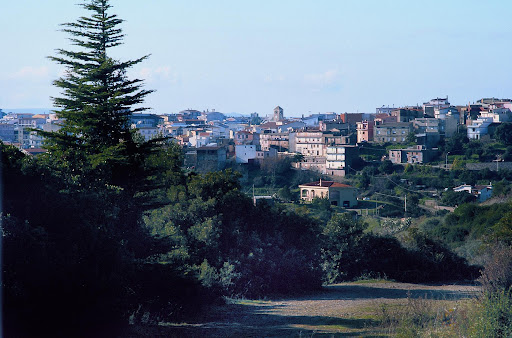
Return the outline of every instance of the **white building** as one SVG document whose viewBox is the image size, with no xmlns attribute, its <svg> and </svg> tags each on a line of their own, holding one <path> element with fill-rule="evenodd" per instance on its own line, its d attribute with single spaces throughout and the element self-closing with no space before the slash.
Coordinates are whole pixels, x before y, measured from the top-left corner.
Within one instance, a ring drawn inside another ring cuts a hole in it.
<svg viewBox="0 0 512 338">
<path fill-rule="evenodd" d="M 508 122 L 512 121 L 512 112 L 507 108 L 498 108 L 490 111 L 485 111 L 481 113 L 480 117 L 485 118 L 491 118 L 494 123 Z"/>
<path fill-rule="evenodd" d="M 467 127 L 467 136 L 469 139 L 473 139 L 477 140 L 481 139 L 483 135 L 487 135 L 489 126 L 493 123 L 493 119 L 489 117 L 479 117 L 479 118 L 469 125 Z"/>
<path fill-rule="evenodd" d="M 236 145 L 235 148 L 236 163 L 249 163 L 250 160 L 253 160 L 257 158 L 257 146 L 255 145 Z"/>
<path fill-rule="evenodd" d="M 322 131 L 306 131 L 294 133 L 294 145 L 295 149 L 290 149 L 290 151 L 295 152 L 301 153 L 305 156 L 325 156 L 324 137 Z"/>
<path fill-rule="evenodd" d="M 483 202 L 491 198 L 493 188 L 491 183 L 488 185 L 478 185 L 474 186 L 468 185 L 462 185 L 454 188 L 452 189 L 456 192 L 460 192 L 465 191 L 473 195 L 477 198 L 478 202 Z"/>
</svg>

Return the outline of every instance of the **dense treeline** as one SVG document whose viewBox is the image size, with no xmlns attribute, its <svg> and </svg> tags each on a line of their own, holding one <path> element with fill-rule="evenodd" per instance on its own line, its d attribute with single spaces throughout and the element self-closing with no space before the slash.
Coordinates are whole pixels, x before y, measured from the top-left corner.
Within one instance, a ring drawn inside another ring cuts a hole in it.
<svg viewBox="0 0 512 338">
<path fill-rule="evenodd" d="M 177 319 L 222 296 L 260 297 L 305 292 L 320 287 L 322 283 L 349 280 L 362 276 L 385 276 L 401 281 L 428 282 L 474 277 L 475 271 L 464 261 L 438 243 L 419 233 L 405 246 L 392 237 L 381 237 L 365 233 L 366 225 L 349 213 L 339 214 L 334 212 L 327 223 L 275 206 L 264 204 L 254 206 L 249 198 L 240 192 L 238 177 L 229 171 L 199 175 L 184 176 L 176 166 L 161 179 L 168 178 L 167 186 L 155 195 L 164 206 L 137 210 L 138 220 L 136 227 L 120 214 L 136 202 L 119 197 L 116 189 L 68 191 L 69 186 L 57 179 L 44 160 L 28 158 L 11 147 L 2 146 L 6 204 L 4 222 L 4 279 L 5 302 L 10 309 L 5 325 L 14 328 L 45 328 L 74 329 L 84 332 L 126 322 L 131 315 L 132 321 L 152 322 L 161 319 Z M 170 147 L 160 155 L 165 166 L 169 165 L 169 156 L 178 149 Z M 154 156 L 145 162 L 159 163 Z"/>
</svg>

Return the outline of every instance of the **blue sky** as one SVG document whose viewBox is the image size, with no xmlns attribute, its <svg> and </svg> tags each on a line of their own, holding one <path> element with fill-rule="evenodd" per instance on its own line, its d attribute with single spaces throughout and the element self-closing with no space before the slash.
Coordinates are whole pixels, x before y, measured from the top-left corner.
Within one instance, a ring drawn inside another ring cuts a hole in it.
<svg viewBox="0 0 512 338">
<path fill-rule="evenodd" d="M 146 88 L 156 90 L 145 102 L 156 113 L 170 113 L 189 108 L 202 110 L 213 109 L 224 112 L 269 114 L 276 105 L 283 107 L 286 116 L 323 112 L 375 112 L 376 107 L 384 105 L 396 106 L 420 104 L 434 97 L 448 95 L 452 104 L 465 104 L 483 97 L 512 97 L 512 48 L 511 1 L 452 1 L 288 0 L 172 0 L 112 0 L 112 11 L 124 20 L 125 44 L 113 51 L 113 57 L 124 60 L 151 54 L 149 59 L 131 70 L 129 76 L 145 79 Z M 58 48 L 70 48 L 66 34 L 58 31 L 60 23 L 70 22 L 87 13 L 78 6 L 79 0 L 18 0 L 3 2 L 0 6 L 1 53 L 0 60 L 0 108 L 52 107 L 50 96 L 57 96 L 59 91 L 50 84 L 64 69 L 46 58 Z"/>
</svg>

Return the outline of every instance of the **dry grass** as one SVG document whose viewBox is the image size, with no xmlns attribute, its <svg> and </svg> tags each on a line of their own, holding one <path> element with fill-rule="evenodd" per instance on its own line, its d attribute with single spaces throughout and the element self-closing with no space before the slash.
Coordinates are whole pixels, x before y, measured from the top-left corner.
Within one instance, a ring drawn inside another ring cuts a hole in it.
<svg viewBox="0 0 512 338">
<path fill-rule="evenodd" d="M 263 337 L 300 337 L 323 336 L 331 337 L 344 336 L 367 337 L 413 337 L 417 336 L 438 337 L 451 337 L 450 331 L 455 324 L 454 318 L 460 315 L 463 303 L 469 301 L 471 296 L 477 291 L 476 287 L 451 285 L 435 286 L 376 281 L 363 281 L 365 282 L 345 283 L 327 286 L 322 292 L 291 299 L 256 300 L 240 299 L 231 300 L 225 305 L 216 307 L 196 320 L 185 323 L 163 323 L 158 327 L 136 328 L 137 333 L 125 335 L 132 337 L 168 336 L 207 337 L 236 337 L 240 336 Z"/>
</svg>

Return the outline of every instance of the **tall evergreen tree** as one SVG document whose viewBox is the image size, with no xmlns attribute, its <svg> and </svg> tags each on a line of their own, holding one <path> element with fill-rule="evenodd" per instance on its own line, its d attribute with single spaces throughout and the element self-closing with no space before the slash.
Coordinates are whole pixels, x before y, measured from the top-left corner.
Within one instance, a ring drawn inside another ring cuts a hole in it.
<svg viewBox="0 0 512 338">
<path fill-rule="evenodd" d="M 58 56 L 50 56 L 51 60 L 66 66 L 66 75 L 54 81 L 54 85 L 62 89 L 62 96 L 53 98 L 55 106 L 60 109 L 57 113 L 63 120 L 61 129 L 56 133 L 40 132 L 47 140 L 46 146 L 53 162 L 58 161 L 68 177 L 78 180 L 88 168 L 103 177 L 102 184 L 113 182 L 103 182 L 110 175 L 104 172 L 113 161 L 126 164 L 127 156 L 133 156 L 140 146 L 134 139 L 134 135 L 129 124 L 129 118 L 132 113 L 147 109 L 138 106 L 151 91 L 142 89 L 142 79 L 127 79 L 127 69 L 145 60 L 148 55 L 135 60 L 123 61 L 114 60 L 110 55 L 111 49 L 122 44 L 123 34 L 119 26 L 123 21 L 114 14 L 107 13 L 111 7 L 108 0 L 89 0 L 81 6 L 92 14 L 88 17 L 81 17 L 75 23 L 64 23 L 62 31 L 71 35 L 70 40 L 77 49 L 73 51 L 62 49 L 57 50 Z"/>
</svg>

